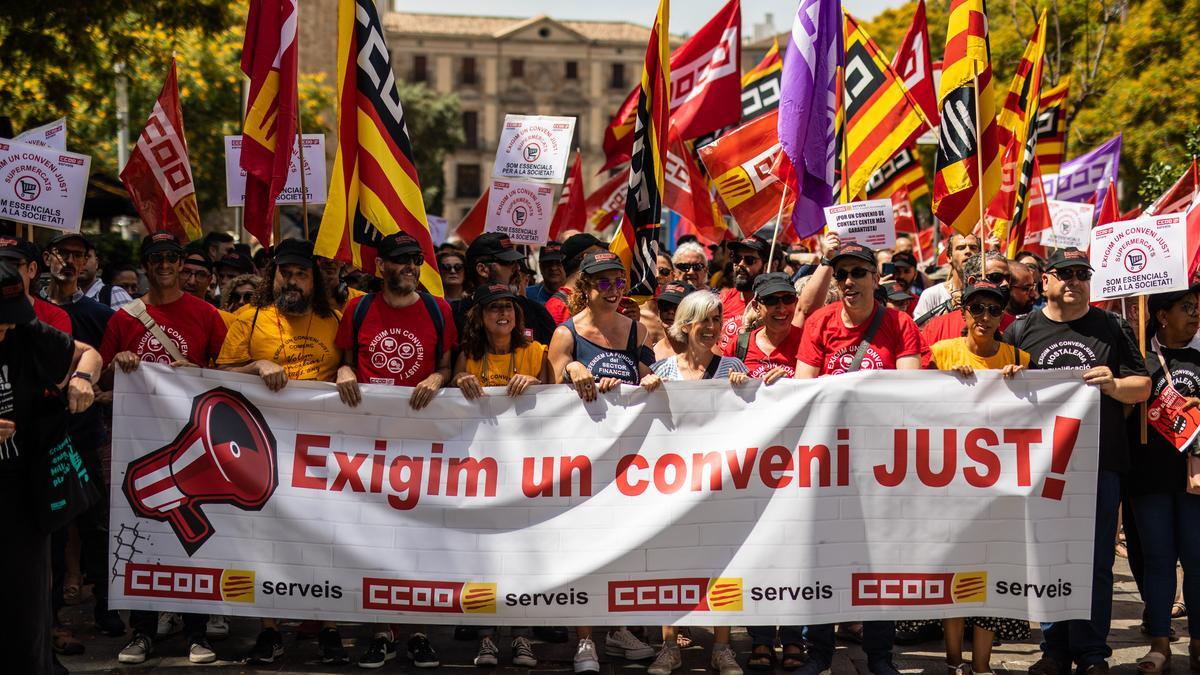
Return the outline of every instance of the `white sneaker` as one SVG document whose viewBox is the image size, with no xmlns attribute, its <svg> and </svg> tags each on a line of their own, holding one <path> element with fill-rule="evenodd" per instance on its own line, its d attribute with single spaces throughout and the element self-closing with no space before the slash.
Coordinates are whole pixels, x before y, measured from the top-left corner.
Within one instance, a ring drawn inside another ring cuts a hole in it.
<svg viewBox="0 0 1200 675">
<path fill-rule="evenodd" d="M 196 664 L 203 664 L 212 663 L 217 660 L 217 656 L 205 639 L 199 639 L 189 645 L 189 662 Z"/>
<path fill-rule="evenodd" d="M 485 667 L 496 666 L 498 663 L 499 650 L 491 637 L 483 637 L 480 642 L 478 653 L 474 660 L 474 665 L 478 667 Z"/>
<path fill-rule="evenodd" d="M 229 617 L 221 615 L 210 615 L 206 628 L 206 635 L 211 640 L 221 640 L 227 638 L 229 634 Z"/>
<path fill-rule="evenodd" d="M 675 645 L 665 645 L 658 653 L 654 660 L 647 669 L 647 675 L 669 675 L 675 670 L 679 669 L 682 665 L 680 649 Z"/>
<path fill-rule="evenodd" d="M 577 651 L 574 657 L 574 673 L 599 673 L 600 667 L 596 650 L 593 641 L 587 638 L 579 639 Z"/>
<path fill-rule="evenodd" d="M 512 655 L 512 664 L 515 666 L 532 668 L 537 666 L 538 661 L 533 651 L 530 641 L 526 637 L 519 636 L 514 638 L 511 645 Z"/>
<path fill-rule="evenodd" d="M 183 630 L 183 622 L 182 617 L 179 613 L 169 612 L 160 612 L 157 619 L 156 638 L 160 639 L 164 637 L 172 635 Z"/>
<path fill-rule="evenodd" d="M 643 660 L 652 658 L 655 654 L 654 649 L 634 636 L 631 632 L 624 628 L 608 632 L 605 639 L 606 655 L 619 657 L 629 660 Z"/>
<path fill-rule="evenodd" d="M 730 647 L 726 646 L 720 648 L 714 648 L 711 658 L 711 667 L 722 675 L 743 675 L 743 671 L 737 662 L 736 656 Z"/>
</svg>

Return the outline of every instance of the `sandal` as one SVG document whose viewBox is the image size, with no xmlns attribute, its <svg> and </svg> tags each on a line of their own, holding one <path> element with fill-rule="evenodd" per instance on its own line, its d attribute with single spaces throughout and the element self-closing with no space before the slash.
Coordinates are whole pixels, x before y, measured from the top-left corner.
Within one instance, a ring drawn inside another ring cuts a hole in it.
<svg viewBox="0 0 1200 675">
<path fill-rule="evenodd" d="M 790 672 L 800 668 L 805 664 L 805 654 L 803 646 L 795 643 L 783 644 L 782 664 L 781 665 L 782 670 Z M 788 651 L 789 648 L 794 648 L 796 651 Z"/>
<path fill-rule="evenodd" d="M 1158 675 L 1170 671 L 1170 660 L 1168 656 L 1156 651 L 1150 651 L 1137 661 L 1136 665 L 1138 672 L 1144 675 Z"/>
<path fill-rule="evenodd" d="M 63 626 L 54 626 L 52 629 L 52 648 L 55 653 L 69 656 L 82 654 L 85 650 L 84 644 L 78 639 L 70 629 Z"/>
<path fill-rule="evenodd" d="M 776 664 L 776 655 L 773 647 L 768 645 L 760 644 L 753 647 L 752 651 L 747 663 L 747 667 L 752 670 L 759 671 L 773 671 Z"/>
<path fill-rule="evenodd" d="M 1177 619 L 1187 616 L 1187 609 L 1185 603 L 1180 601 L 1178 601 L 1173 603 L 1170 618 Z"/>
<path fill-rule="evenodd" d="M 964 661 L 957 665 L 946 664 L 947 671 L 947 675 L 971 675 L 973 671 L 970 663 Z"/>
<path fill-rule="evenodd" d="M 676 635 L 676 644 L 680 649 L 684 649 L 688 648 L 694 644 L 694 642 L 690 634 L 690 630 L 685 627 L 677 628 Z"/>
</svg>

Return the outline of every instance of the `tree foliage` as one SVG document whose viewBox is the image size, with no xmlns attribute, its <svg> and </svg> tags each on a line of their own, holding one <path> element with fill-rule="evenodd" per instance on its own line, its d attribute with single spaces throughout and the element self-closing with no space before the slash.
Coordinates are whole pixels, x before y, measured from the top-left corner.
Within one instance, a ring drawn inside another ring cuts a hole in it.
<svg viewBox="0 0 1200 675">
<path fill-rule="evenodd" d="M 443 213 L 445 192 L 445 177 L 443 166 L 445 157 L 463 143 L 464 138 L 459 101 L 456 95 L 445 95 L 434 91 L 422 84 L 415 84 L 398 81 L 398 94 L 404 108 L 407 127 L 412 144 L 426 209 L 429 214 Z"/>
</svg>

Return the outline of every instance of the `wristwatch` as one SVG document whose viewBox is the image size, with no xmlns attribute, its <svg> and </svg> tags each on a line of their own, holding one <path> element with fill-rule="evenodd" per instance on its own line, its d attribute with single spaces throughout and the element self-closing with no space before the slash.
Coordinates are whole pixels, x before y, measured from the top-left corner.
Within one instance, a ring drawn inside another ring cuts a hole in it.
<svg viewBox="0 0 1200 675">
<path fill-rule="evenodd" d="M 80 371 L 76 370 L 78 371 L 73 372 L 69 379 L 73 379 L 78 378 L 82 379 L 90 383 L 93 383 L 93 376 L 89 373 L 84 371 Z"/>
<path fill-rule="evenodd" d="M 832 266 L 833 263 L 831 259 L 824 257 L 823 256 L 820 260 L 820 265 L 825 266 Z"/>
</svg>

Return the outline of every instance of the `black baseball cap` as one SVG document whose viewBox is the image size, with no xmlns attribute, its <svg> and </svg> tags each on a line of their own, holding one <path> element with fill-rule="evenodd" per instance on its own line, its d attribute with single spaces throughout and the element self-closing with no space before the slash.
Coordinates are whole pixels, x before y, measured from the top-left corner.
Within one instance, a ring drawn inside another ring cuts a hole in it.
<svg viewBox="0 0 1200 675">
<path fill-rule="evenodd" d="M 22 263 L 39 260 L 40 255 L 40 251 L 35 243 L 25 240 L 10 236 L 4 236 L 0 238 L 0 259 L 10 260 L 18 263 Z"/>
<path fill-rule="evenodd" d="M 274 260 L 277 266 L 288 264 L 311 268 L 315 267 L 314 245 L 311 241 L 300 239 L 288 239 L 277 244 L 274 249 Z M 228 266 L 230 260 L 240 255 L 236 253 L 231 253 L 222 258 L 221 266 Z"/>
<path fill-rule="evenodd" d="M 620 258 L 615 254 L 608 251 L 598 251 L 587 254 L 582 261 L 581 268 L 584 273 L 591 274 L 597 274 L 605 271 L 616 270 L 624 271 L 624 266 Z"/>
<path fill-rule="evenodd" d="M 1185 290 L 1157 293 L 1149 296 L 1147 301 L 1150 311 L 1156 311 L 1163 309 L 1168 309 L 1177 301 L 1191 294 L 1200 293 L 1200 284 L 1193 284 Z"/>
<path fill-rule="evenodd" d="M 964 306 L 969 302 L 972 297 L 979 295 L 989 295 L 999 301 L 1002 306 L 1007 304 L 1008 300 L 1008 293 L 1006 289 L 985 280 L 978 280 L 975 284 L 965 287 L 962 293 L 961 301 Z"/>
<path fill-rule="evenodd" d="M 1090 263 L 1089 257 L 1087 253 L 1075 247 L 1067 247 L 1060 249 L 1056 249 L 1049 257 L 1044 266 L 1044 270 L 1051 270 L 1077 266 L 1081 266 L 1093 269 Z"/>
<path fill-rule="evenodd" d="M 35 313 L 26 293 L 24 280 L 12 264 L 6 260 L 0 262 L 0 323 L 23 324 L 30 323 L 36 319 Z"/>
<path fill-rule="evenodd" d="M 843 258 L 852 258 L 871 263 L 873 266 L 876 263 L 875 252 L 870 248 L 860 244 L 852 242 L 848 242 L 843 244 L 836 250 L 831 258 L 831 263 L 835 265 Z"/>
<path fill-rule="evenodd" d="M 377 248 L 378 255 L 392 261 L 397 257 L 423 253 L 420 243 L 417 239 L 402 231 L 387 235 L 382 239 Z"/>
<path fill-rule="evenodd" d="M 210 271 L 212 270 L 213 263 L 207 252 L 201 248 L 193 249 L 189 248 L 185 252 L 184 258 L 185 264 L 192 264 L 199 265 Z"/>
<path fill-rule="evenodd" d="M 657 302 L 677 305 L 680 304 L 683 298 L 695 290 L 691 284 L 679 281 L 673 281 L 664 285 L 663 289 L 657 298 Z"/>
<path fill-rule="evenodd" d="M 252 258 L 246 255 L 240 251 L 234 250 L 222 257 L 216 265 L 218 268 L 223 267 L 229 267 L 242 274 L 252 274 L 255 268 Z M 312 245 L 309 241 L 308 249 L 311 255 Z M 276 246 L 276 253 L 278 252 L 279 246 Z M 286 240 L 289 241 L 301 241 L 299 240 Z"/>
<path fill-rule="evenodd" d="M 606 249 L 609 248 L 605 243 L 593 235 L 588 233 L 579 233 L 570 237 L 562 244 L 561 251 L 564 260 L 567 261 L 580 257 L 587 248 L 598 247 Z"/>
<path fill-rule="evenodd" d="M 905 251 L 902 251 L 893 253 L 891 262 L 896 266 L 905 266 L 916 269 L 917 263 L 915 256 L 911 252 Z"/>
<path fill-rule="evenodd" d="M 914 296 L 905 284 L 897 282 L 889 285 L 886 290 L 885 295 L 886 299 L 896 303 L 906 302 L 911 301 Z"/>
<path fill-rule="evenodd" d="M 562 250 L 564 245 L 556 240 L 551 240 L 541 247 L 538 259 L 539 263 L 556 262 L 562 262 L 565 258 Z"/>
<path fill-rule="evenodd" d="M 496 232 L 488 232 L 480 235 L 469 245 L 466 256 L 472 265 L 477 261 L 488 260 L 503 262 L 518 262 L 525 256 L 515 248 L 511 240 L 507 235 Z"/>
<path fill-rule="evenodd" d="M 145 236 L 142 241 L 140 251 L 141 260 L 145 260 L 152 254 L 160 252 L 175 252 L 182 255 L 184 251 L 183 245 L 175 235 L 169 232 L 155 232 Z"/>
<path fill-rule="evenodd" d="M 516 298 L 510 287 L 504 284 L 492 284 L 479 286 L 473 293 L 473 299 L 475 304 L 481 307 L 485 307 L 492 302 L 503 299 L 508 299 L 515 300 Z"/>
<path fill-rule="evenodd" d="M 736 251 L 741 248 L 749 249 L 759 254 L 759 256 L 765 258 L 770 249 L 770 243 L 756 235 L 752 235 L 743 239 L 731 242 L 728 246 L 731 251 Z"/>
<path fill-rule="evenodd" d="M 776 293 L 787 293 L 795 296 L 797 293 L 789 275 L 783 272 L 771 272 L 773 273 L 761 274 L 755 278 L 753 286 L 754 298 L 764 298 Z"/>
<path fill-rule="evenodd" d="M 66 232 L 58 235 L 52 238 L 47 244 L 47 248 L 53 248 L 67 241 L 78 241 L 84 247 L 85 251 L 94 249 L 94 245 L 82 234 L 73 232 Z"/>
</svg>

